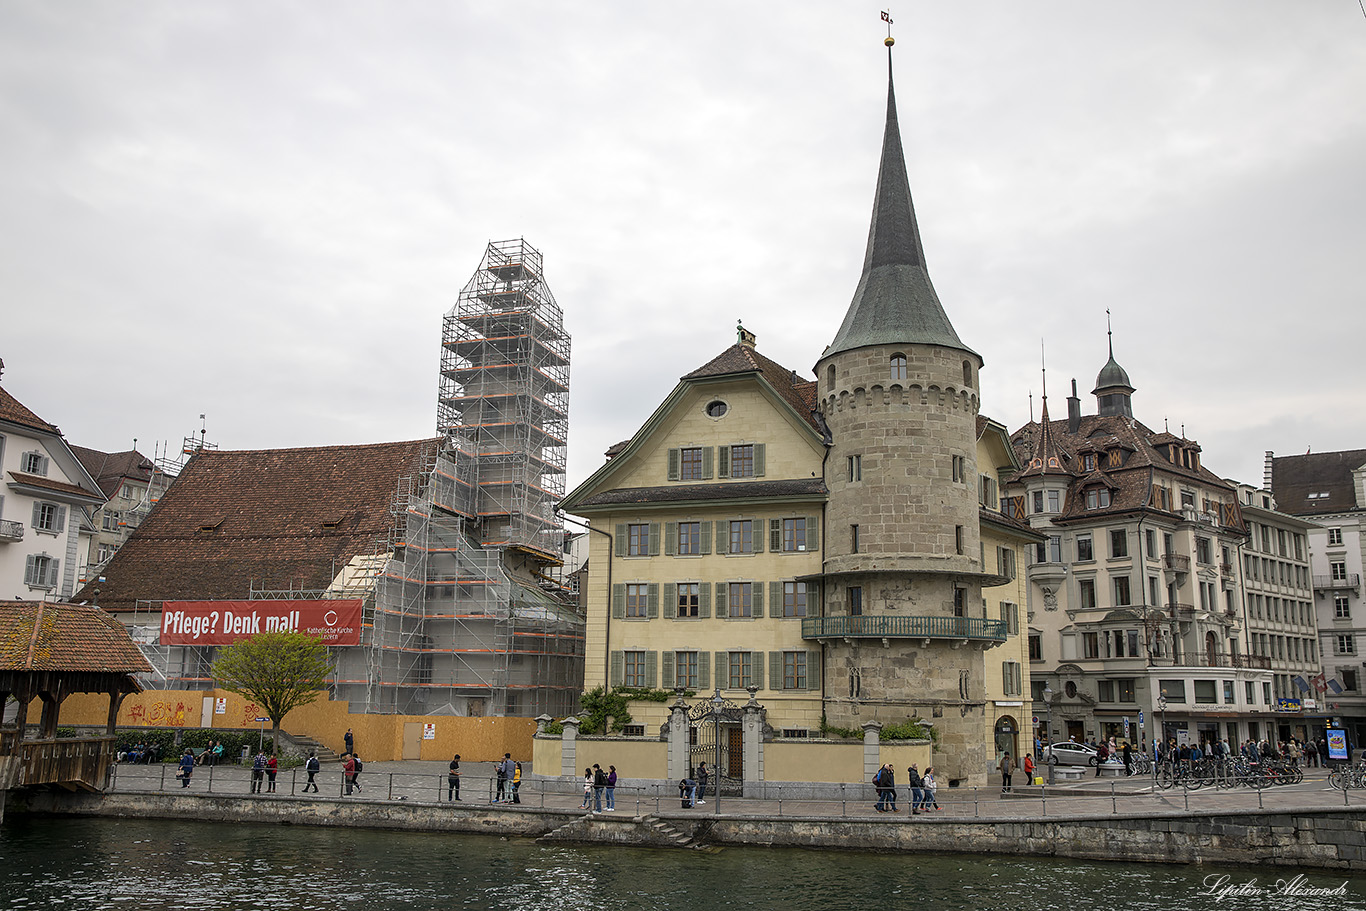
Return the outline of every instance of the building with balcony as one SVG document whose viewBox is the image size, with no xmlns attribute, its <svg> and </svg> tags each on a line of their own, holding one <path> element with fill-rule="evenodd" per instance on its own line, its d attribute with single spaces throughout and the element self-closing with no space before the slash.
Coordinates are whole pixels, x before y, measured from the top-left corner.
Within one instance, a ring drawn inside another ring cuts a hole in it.
<svg viewBox="0 0 1366 911">
<path fill-rule="evenodd" d="M 1275 494 L 1275 501 L 1285 511 L 1315 523 L 1307 532 L 1314 604 L 1317 615 L 1322 672 L 1317 693 L 1324 700 L 1332 717 L 1347 728 L 1354 743 L 1361 744 L 1366 736 L 1366 689 L 1363 685 L 1363 651 L 1366 647 L 1366 609 L 1361 584 L 1366 552 L 1366 449 L 1277 457 L 1267 452 L 1267 482 Z"/>
<path fill-rule="evenodd" d="M 1023 545 L 1042 538 L 999 509 L 1000 479 L 1018 468 L 1005 428 L 980 416 L 980 357 L 960 341 L 929 279 L 909 188 L 889 72 L 887 117 L 872 221 L 861 278 L 834 339 L 819 356 L 813 380 L 758 353 L 756 337 L 741 326 L 736 343 L 685 377 L 630 439 L 609 449 L 607 462 L 565 499 L 565 510 L 591 519 L 586 686 L 720 690 L 733 701 L 749 690 L 764 708 L 766 737 L 817 738 L 827 726 L 847 730 L 919 720 L 937 729 L 934 763 L 943 779 L 982 784 L 1005 748 L 1017 755 L 1030 711 L 1028 669 L 1020 615 L 1024 580 L 1016 572 Z M 753 779 L 761 770 L 743 768 L 739 719 L 727 716 L 721 772 L 732 778 Z M 632 702 L 632 733 L 654 737 L 668 718 L 664 703 Z"/>
<path fill-rule="evenodd" d="M 1097 414 L 1083 415 L 1074 379 L 1065 420 L 1051 420 L 1045 393 L 1042 416 L 1011 434 L 1023 469 L 1008 480 L 1006 493 L 1011 514 L 1045 537 L 1035 548 L 1026 571 L 1033 694 L 1042 739 L 1151 741 L 1165 722 L 1165 736 L 1188 741 L 1275 736 L 1276 682 L 1269 657 L 1249 648 L 1239 556 L 1249 536 L 1235 487 L 1206 469 L 1198 442 L 1166 431 L 1154 432 L 1133 417 L 1133 387 L 1110 346 L 1109 358 L 1096 380 Z M 1264 633 L 1273 645 L 1283 633 L 1277 625 Z M 1166 712 L 1153 719 L 1164 692 Z"/>
<path fill-rule="evenodd" d="M 56 427 L 38 416 L 0 386 L 0 598 L 19 600 L 68 600 L 78 587 L 79 567 L 83 564 L 95 531 L 95 515 L 107 499 Z"/>
</svg>

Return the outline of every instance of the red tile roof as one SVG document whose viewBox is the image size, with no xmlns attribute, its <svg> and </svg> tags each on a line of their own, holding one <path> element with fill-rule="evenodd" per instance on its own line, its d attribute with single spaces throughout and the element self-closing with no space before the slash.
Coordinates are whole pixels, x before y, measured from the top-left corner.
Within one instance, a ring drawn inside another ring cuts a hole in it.
<svg viewBox="0 0 1366 911">
<path fill-rule="evenodd" d="M 132 450 L 116 453 L 108 453 L 80 446 L 70 445 L 72 451 L 87 471 L 96 481 L 107 498 L 113 498 L 126 478 L 150 483 L 154 466 L 152 462 L 136 450 Z"/>
<path fill-rule="evenodd" d="M 40 488 L 98 501 L 105 499 L 102 495 L 94 491 L 66 482 L 52 479 L 42 476 L 10 471 L 9 476 L 16 483 Z"/>
<path fill-rule="evenodd" d="M 36 429 L 41 431 L 60 435 L 60 431 L 53 425 L 45 421 L 19 402 L 0 386 L 0 421 L 7 421 Z"/>
<path fill-rule="evenodd" d="M 682 380 L 688 380 L 757 372 L 814 428 L 820 428 L 813 415 L 816 404 L 816 382 L 802 377 L 795 372 L 758 353 L 753 347 L 737 343 L 728 348 L 706 364 L 683 376 Z"/>
<path fill-rule="evenodd" d="M 153 670 L 121 622 L 97 607 L 28 601 L 0 601 L 0 671 L 43 671 L 130 674 L 149 673 Z"/>
<path fill-rule="evenodd" d="M 402 479 L 420 475 L 440 450 L 440 438 L 383 444 L 252 451 L 203 450 L 194 456 L 148 517 L 117 552 L 103 572 L 104 582 L 91 582 L 72 600 L 93 600 L 110 610 L 132 610 L 138 601 L 235 599 L 247 597 L 251 587 L 324 589 L 354 556 L 373 553 L 395 525 L 391 510 Z"/>
</svg>

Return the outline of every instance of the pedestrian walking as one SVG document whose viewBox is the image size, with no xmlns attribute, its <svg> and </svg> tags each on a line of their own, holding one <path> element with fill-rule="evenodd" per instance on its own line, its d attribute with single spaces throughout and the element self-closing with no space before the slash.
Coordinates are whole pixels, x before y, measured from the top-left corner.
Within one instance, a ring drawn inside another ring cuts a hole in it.
<svg viewBox="0 0 1366 911">
<path fill-rule="evenodd" d="M 1002 793 L 1007 793 L 1011 791 L 1012 787 L 1012 775 L 1014 767 L 1010 752 L 1005 752 L 999 764 L 998 768 L 1002 776 Z"/>
<path fill-rule="evenodd" d="M 606 791 L 607 811 L 615 811 L 615 790 L 618 778 L 616 769 L 614 765 L 609 765 L 609 769 L 607 777 L 607 787 Z"/>
<path fill-rule="evenodd" d="M 1097 749 L 1095 777 L 1100 777 L 1101 773 L 1101 766 L 1108 761 L 1110 753 L 1108 744 L 1102 739 Z"/>
<path fill-rule="evenodd" d="M 459 801 L 460 777 L 461 777 L 460 766 L 460 754 L 455 754 L 449 766 L 448 777 L 448 801 Z"/>
<path fill-rule="evenodd" d="M 345 790 L 344 793 L 348 796 L 352 794 L 355 783 L 356 771 L 356 765 L 355 758 L 352 754 L 348 753 L 344 755 L 343 769 L 344 773 Z"/>
<path fill-rule="evenodd" d="M 347 754 L 354 755 L 354 737 L 353 732 L 349 727 L 344 735 L 345 753 Z"/>
<path fill-rule="evenodd" d="M 320 762 L 315 751 L 309 753 L 310 754 L 305 764 L 305 770 L 308 776 L 306 784 L 302 792 L 307 793 L 311 790 L 316 793 L 319 790 L 315 778 L 320 770 Z"/>
<path fill-rule="evenodd" d="M 353 754 L 354 764 L 354 773 L 352 777 L 352 781 L 355 791 L 359 792 L 363 790 L 359 782 L 359 776 L 363 770 L 363 763 L 361 757 L 357 754 Z"/>
<path fill-rule="evenodd" d="M 179 762 L 180 772 L 177 777 L 181 778 L 182 784 L 182 788 L 188 788 L 190 784 L 191 778 L 195 765 L 195 759 L 191 750 L 186 748 Z"/>
<path fill-rule="evenodd" d="M 1125 776 L 1128 777 L 1132 775 L 1132 752 L 1131 745 L 1126 741 L 1122 748 L 1122 756 L 1125 772 Z"/>
<path fill-rule="evenodd" d="M 928 811 L 931 807 L 935 810 L 941 809 L 937 802 L 937 784 L 933 767 L 928 766 L 922 778 L 922 782 L 924 795 L 923 802 L 924 809 Z"/>
<path fill-rule="evenodd" d="M 918 815 L 919 809 L 924 802 L 923 780 L 916 763 L 912 763 L 908 768 L 908 787 L 910 794 L 910 809 L 912 815 Z"/>
</svg>

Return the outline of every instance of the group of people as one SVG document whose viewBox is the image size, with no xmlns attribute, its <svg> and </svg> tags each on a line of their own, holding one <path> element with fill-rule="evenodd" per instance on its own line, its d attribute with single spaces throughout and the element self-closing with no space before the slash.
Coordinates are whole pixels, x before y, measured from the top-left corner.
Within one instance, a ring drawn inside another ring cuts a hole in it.
<svg viewBox="0 0 1366 911">
<path fill-rule="evenodd" d="M 1196 761 L 1206 758 L 1220 760 L 1232 758 L 1235 754 L 1250 762 L 1256 763 L 1264 761 L 1286 761 L 1298 767 L 1302 762 L 1307 767 L 1327 767 L 1329 759 L 1327 738 L 1310 738 L 1304 742 L 1294 737 L 1287 741 L 1272 742 L 1268 740 L 1258 741 L 1250 738 L 1235 749 L 1227 740 L 1201 741 L 1195 744 L 1179 744 L 1174 740 L 1157 747 L 1158 760 Z"/>
<path fill-rule="evenodd" d="M 682 808 L 691 808 L 698 805 L 705 805 L 705 797 L 710 777 L 710 773 L 704 760 L 696 767 L 690 770 L 688 775 L 679 781 L 680 800 Z"/>
<path fill-rule="evenodd" d="M 522 779 L 522 766 L 520 762 L 514 761 L 509 753 L 505 753 L 504 758 L 497 763 L 495 768 L 496 786 L 494 803 L 505 802 L 521 804 L 519 793 Z"/>
<path fill-rule="evenodd" d="M 598 763 L 594 763 L 591 768 L 585 768 L 584 783 L 584 795 L 581 809 L 590 809 L 593 814 L 615 811 L 615 790 L 618 779 L 617 772 L 614 765 L 610 765 L 605 772 Z"/>
<path fill-rule="evenodd" d="M 197 762 L 200 765 L 211 766 L 218 765 L 221 761 L 224 754 L 224 748 L 221 741 L 210 741 L 209 745 L 198 755 Z"/>
<path fill-rule="evenodd" d="M 253 761 L 250 780 L 251 789 L 249 793 L 256 794 L 262 793 L 263 783 L 267 788 L 266 793 L 275 793 L 278 770 L 278 757 L 273 753 L 268 756 L 263 751 L 259 751 Z"/>
<path fill-rule="evenodd" d="M 117 756 L 119 762 L 151 764 L 158 761 L 158 746 L 154 743 L 149 744 L 137 743 L 130 749 L 119 752 Z"/>
<path fill-rule="evenodd" d="M 933 767 L 928 765 L 923 774 L 918 770 L 918 763 L 911 763 L 907 770 L 911 815 L 918 815 L 921 811 L 928 812 L 940 809 L 936 798 L 937 784 Z M 875 808 L 878 812 L 898 812 L 895 772 L 891 762 L 883 765 L 873 777 L 873 782 L 878 798 Z"/>
</svg>

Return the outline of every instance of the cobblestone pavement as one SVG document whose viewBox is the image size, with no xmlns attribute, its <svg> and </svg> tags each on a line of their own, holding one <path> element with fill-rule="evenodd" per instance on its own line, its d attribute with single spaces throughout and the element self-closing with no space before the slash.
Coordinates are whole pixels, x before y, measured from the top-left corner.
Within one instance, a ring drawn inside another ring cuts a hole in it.
<svg viewBox="0 0 1366 911">
<path fill-rule="evenodd" d="M 915 819 L 1075 817 L 1118 814 L 1160 815 L 1266 809 L 1273 810 L 1349 807 L 1366 810 L 1366 791 L 1337 791 L 1327 785 L 1327 770 L 1310 768 L 1301 784 L 1266 788 L 1156 788 L 1151 777 L 1120 779 L 1089 777 L 1051 787 L 1023 786 L 1006 795 L 997 788 L 940 788 L 937 795 L 940 809 L 923 812 Z M 652 782 L 639 786 L 626 779 L 616 790 L 616 814 L 633 815 L 722 815 L 833 818 L 891 818 L 891 814 L 876 811 L 871 786 L 847 783 L 845 800 L 748 799 L 722 794 L 719 809 L 712 793 L 701 806 L 683 809 L 676 787 Z M 259 799 L 294 798 L 364 800 L 409 800 L 427 804 L 447 804 L 446 762 L 434 761 L 366 762 L 356 793 L 347 798 L 340 769 L 333 763 L 317 775 L 318 793 L 302 793 L 308 775 L 301 768 L 280 771 L 274 794 L 267 791 Z M 196 769 L 188 789 L 182 789 L 174 766 L 118 765 L 112 788 L 120 793 L 158 791 L 250 797 L 250 769 L 233 765 Z M 492 763 L 462 763 L 460 808 L 477 808 L 495 805 L 523 810 L 576 810 L 582 807 L 582 792 L 576 783 L 527 780 L 520 786 L 518 804 L 496 801 Z M 910 817 L 909 796 L 904 785 L 898 788 L 898 814 Z"/>
</svg>

